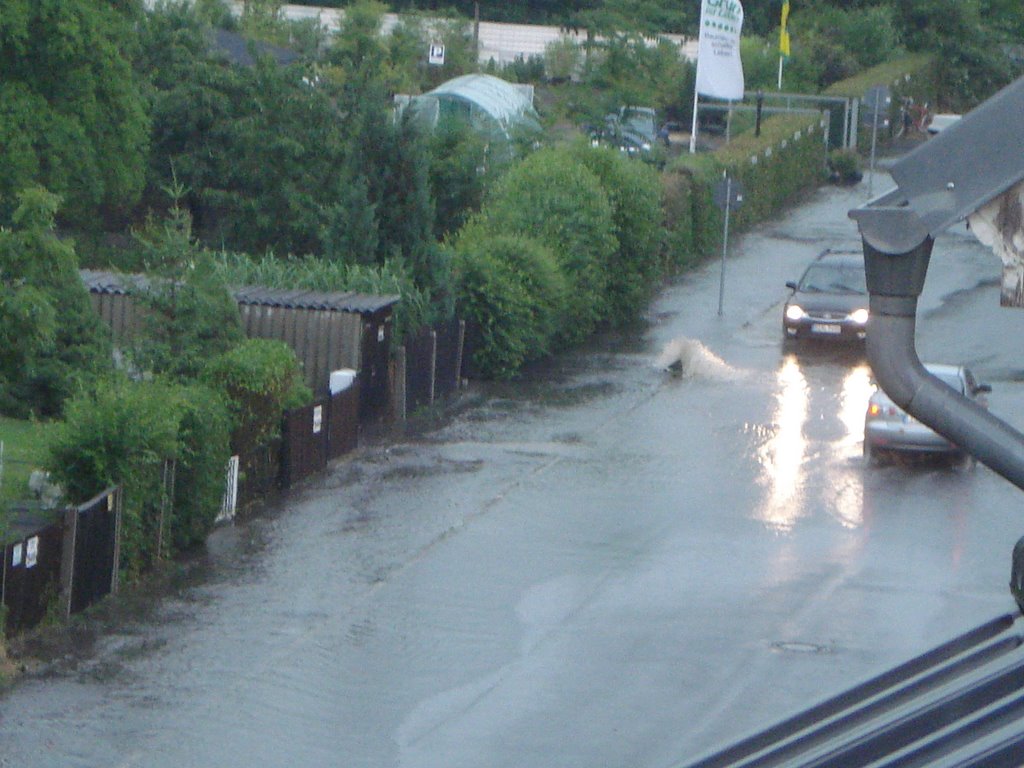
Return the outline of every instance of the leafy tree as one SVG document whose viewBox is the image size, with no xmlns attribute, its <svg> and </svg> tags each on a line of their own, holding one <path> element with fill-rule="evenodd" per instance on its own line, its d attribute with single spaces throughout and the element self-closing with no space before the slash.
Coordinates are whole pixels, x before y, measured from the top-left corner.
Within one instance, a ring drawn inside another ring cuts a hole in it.
<svg viewBox="0 0 1024 768">
<path fill-rule="evenodd" d="M 409 93 L 425 92 L 453 78 L 477 70 L 469 23 L 460 16 L 450 18 L 426 17 L 418 12 L 402 15 L 387 39 L 388 59 L 394 75 L 393 80 L 397 91 Z M 440 65 L 427 63 L 429 46 L 436 43 L 443 45 L 445 50 L 444 63 Z"/>
<path fill-rule="evenodd" d="M 542 149 L 509 170 L 497 183 L 482 209 L 486 224 L 493 232 L 533 237 L 552 250 L 571 288 L 566 317 L 560 328 L 561 337 L 567 342 L 577 342 L 587 337 L 607 316 L 606 305 L 610 266 L 618 245 L 611 206 L 598 178 L 574 159 L 569 151 L 562 149 Z"/>
<path fill-rule="evenodd" d="M 8 207 L 0 213 L 9 215 L 17 192 L 31 185 L 43 185 L 64 198 L 61 216 L 81 225 L 96 225 L 98 206 L 108 212 L 126 209 L 136 202 L 143 186 L 148 134 L 147 114 L 126 53 L 134 49 L 131 17 L 112 3 L 97 3 L 92 0 L 7 0 L 0 15 L 0 104 L 0 166 L 7 166 L 0 176 L 0 196 Z"/>
<path fill-rule="evenodd" d="M 40 188 L 30 188 L 19 194 L 11 229 L 0 229 L 0 404 L 0 412 L 21 417 L 31 412 L 45 417 L 60 414 L 64 401 L 82 384 L 109 369 L 111 363 L 109 332 L 93 309 L 87 292 L 79 276 L 74 248 L 56 236 L 54 220 L 60 198 Z"/>
<path fill-rule="evenodd" d="M 439 240 L 456 231 L 481 207 L 484 195 L 491 178 L 501 170 L 488 160 L 488 147 L 483 137 L 464 122 L 455 120 L 442 120 L 435 128 L 429 140 L 430 167 L 429 182 L 435 207 L 434 235 Z"/>
<path fill-rule="evenodd" d="M 325 209 L 325 221 L 321 237 L 323 244 L 323 254 L 326 259 L 347 264 L 372 265 L 377 263 L 380 241 L 380 236 L 375 204 L 369 200 L 370 186 L 365 176 L 356 174 L 343 183 L 338 202 Z"/>
<path fill-rule="evenodd" d="M 142 256 L 148 279 L 144 286 L 134 291 L 136 299 L 144 310 L 141 314 L 141 325 L 132 345 L 135 364 L 145 370 L 181 379 L 194 379 L 211 356 L 228 350 L 243 339 L 238 307 L 216 270 L 210 255 L 198 248 L 192 239 L 189 215 L 175 204 L 168 219 L 162 223 L 150 222 L 147 228 L 135 234 L 142 247 Z"/>
<path fill-rule="evenodd" d="M 935 51 L 938 70 L 935 77 L 943 84 L 949 103 L 948 108 L 966 111 L 1010 81 L 1016 73 L 1002 50 L 999 33 L 983 23 L 979 0 L 907 0 L 894 7 L 897 23 L 901 26 L 907 47 L 914 51 Z"/>
</svg>

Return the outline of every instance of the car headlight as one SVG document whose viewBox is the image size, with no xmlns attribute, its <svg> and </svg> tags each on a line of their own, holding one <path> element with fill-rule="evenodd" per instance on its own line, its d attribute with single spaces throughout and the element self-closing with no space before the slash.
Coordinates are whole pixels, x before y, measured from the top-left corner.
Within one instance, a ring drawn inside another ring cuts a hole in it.
<svg viewBox="0 0 1024 768">
<path fill-rule="evenodd" d="M 799 305 L 791 304 L 786 307 L 785 314 L 786 318 L 791 321 L 800 321 L 805 315 L 804 310 Z"/>
<path fill-rule="evenodd" d="M 869 310 L 862 308 L 856 310 L 849 316 L 851 321 L 856 324 L 861 325 L 866 324 L 869 318 Z"/>
</svg>

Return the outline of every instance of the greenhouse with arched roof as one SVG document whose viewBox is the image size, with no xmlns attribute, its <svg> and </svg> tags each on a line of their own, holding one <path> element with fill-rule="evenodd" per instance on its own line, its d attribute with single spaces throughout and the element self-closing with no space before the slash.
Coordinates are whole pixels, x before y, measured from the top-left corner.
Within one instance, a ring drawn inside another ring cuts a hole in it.
<svg viewBox="0 0 1024 768">
<path fill-rule="evenodd" d="M 462 120 L 492 140 L 511 141 L 514 137 L 541 131 L 541 127 L 533 102 L 533 86 L 512 84 L 494 76 L 483 74 L 468 74 L 445 82 L 429 92 L 409 99 L 406 108 L 432 129 L 440 122 L 450 119 Z"/>
</svg>

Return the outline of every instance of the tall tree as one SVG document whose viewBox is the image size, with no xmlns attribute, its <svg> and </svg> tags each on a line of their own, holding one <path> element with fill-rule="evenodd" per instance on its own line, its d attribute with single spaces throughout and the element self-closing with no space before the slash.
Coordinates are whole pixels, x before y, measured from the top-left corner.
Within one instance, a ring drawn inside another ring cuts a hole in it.
<svg viewBox="0 0 1024 768">
<path fill-rule="evenodd" d="M 108 213 L 134 205 L 143 187 L 149 124 L 138 84 L 127 57 L 135 44 L 129 3 L 91 0 L 5 0 L 0 19 L 0 165 L 7 169 L 0 176 L 0 214 L 11 215 L 17 191 L 37 183 L 64 197 L 61 215 L 82 225 L 97 221 L 97 207 Z"/>
<path fill-rule="evenodd" d="M 56 236 L 54 221 L 60 199 L 42 188 L 34 187 L 20 192 L 10 228 L 0 228 L 0 412 L 21 416 L 32 413 L 42 416 L 59 415 L 66 399 L 91 378 L 109 369 L 111 364 L 109 332 L 93 309 L 87 292 L 79 276 L 73 247 Z"/>
</svg>

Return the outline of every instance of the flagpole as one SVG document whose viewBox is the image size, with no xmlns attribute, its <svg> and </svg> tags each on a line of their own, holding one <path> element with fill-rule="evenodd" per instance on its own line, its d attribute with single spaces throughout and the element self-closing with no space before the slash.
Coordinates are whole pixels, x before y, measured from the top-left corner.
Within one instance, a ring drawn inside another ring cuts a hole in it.
<svg viewBox="0 0 1024 768">
<path fill-rule="evenodd" d="M 778 83 L 777 87 L 781 92 L 782 88 L 782 82 L 783 68 L 784 56 L 780 55 L 779 59 L 778 72 Z"/>
<path fill-rule="evenodd" d="M 696 151 L 696 144 L 698 128 L 698 102 L 699 92 L 698 85 L 700 78 L 701 57 L 698 49 L 698 55 L 694 72 L 694 91 L 691 132 L 690 134 L 689 153 L 693 155 Z M 699 35 L 703 33 L 704 15 L 704 2 L 702 2 L 698 28 L 700 30 Z"/>
<path fill-rule="evenodd" d="M 689 150 L 690 154 L 694 154 L 696 150 L 696 142 L 698 127 L 698 93 L 695 80 L 694 90 L 693 111 Z M 699 60 L 697 65 L 699 68 Z"/>
</svg>

